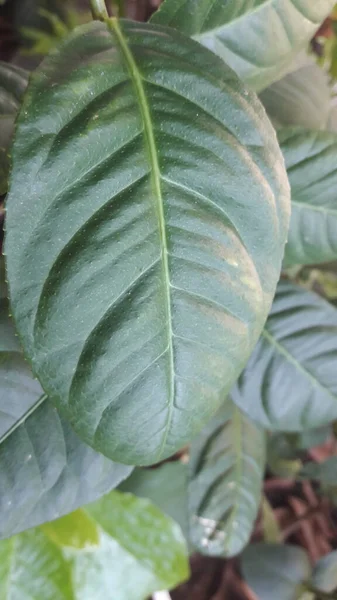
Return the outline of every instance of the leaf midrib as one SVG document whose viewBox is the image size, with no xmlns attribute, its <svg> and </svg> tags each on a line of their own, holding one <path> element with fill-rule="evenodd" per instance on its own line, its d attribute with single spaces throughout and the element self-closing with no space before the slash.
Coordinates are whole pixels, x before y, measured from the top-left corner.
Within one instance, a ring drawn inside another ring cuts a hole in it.
<svg viewBox="0 0 337 600">
<path fill-rule="evenodd" d="M 163 438 L 158 453 L 158 460 L 164 451 L 173 414 L 173 405 L 175 384 L 174 377 L 174 360 L 172 323 L 170 281 L 168 258 L 168 248 L 163 200 L 161 188 L 161 177 L 156 144 L 149 107 L 143 84 L 143 79 L 116 18 L 112 18 L 106 21 L 109 30 L 116 38 L 125 61 L 138 101 L 140 112 L 144 127 L 144 137 L 146 142 L 151 168 L 151 173 L 157 212 L 159 232 L 162 246 L 161 257 L 163 276 L 163 282 L 165 290 L 165 307 L 167 326 L 167 349 L 169 353 L 170 369 L 170 387 L 168 411 Z"/>
</svg>

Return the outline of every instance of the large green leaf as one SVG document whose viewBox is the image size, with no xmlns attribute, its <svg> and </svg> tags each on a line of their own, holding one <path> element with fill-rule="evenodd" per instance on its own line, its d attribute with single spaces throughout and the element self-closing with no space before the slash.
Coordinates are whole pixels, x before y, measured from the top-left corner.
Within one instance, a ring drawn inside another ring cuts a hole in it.
<svg viewBox="0 0 337 600">
<path fill-rule="evenodd" d="M 261 600 L 299 600 L 304 592 L 303 584 L 309 580 L 311 575 L 311 565 L 308 557 L 303 549 L 293 546 L 273 544 L 253 544 L 244 551 L 241 564 L 244 577 L 258 599 Z"/>
<path fill-rule="evenodd" d="M 317 295 L 282 279 L 279 284 L 273 305 L 263 333 L 246 367 L 232 393 L 234 401 L 252 418 L 267 428 L 285 431 L 298 431 L 303 429 L 319 427 L 337 418 L 337 310 Z"/>
<path fill-rule="evenodd" d="M 313 58 L 305 54 L 296 59 L 296 64 L 292 66 L 292 71 L 278 81 L 274 83 L 260 94 L 260 98 L 275 127 L 286 126 L 300 126 L 315 129 L 325 129 L 328 123 L 330 111 L 331 94 L 332 94 L 327 73 L 317 65 Z"/>
<path fill-rule="evenodd" d="M 22 97 L 27 85 L 28 75 L 24 70 L 11 64 L 0 61 L 0 195 L 6 193 L 7 190 L 8 176 L 10 164 L 9 159 L 9 149 L 13 134 L 15 117 L 21 103 Z"/>
<path fill-rule="evenodd" d="M 159 461 L 189 441 L 215 412 L 247 360 L 265 321 L 279 273 L 289 216 L 288 185 L 275 135 L 256 97 L 246 90 L 222 61 L 201 46 L 171 29 L 113 19 L 80 28 L 49 56 L 32 77 L 18 123 L 14 148 L 11 190 L 7 204 L 7 262 L 13 312 L 26 351 L 43 386 L 70 419 L 77 433 L 88 443 L 111 458 L 127 463 L 147 464 Z"/>
<path fill-rule="evenodd" d="M 302 47 L 306 45 L 335 4 L 335 0 L 237 0 L 233 1 L 217 0 L 164 0 L 162 5 L 152 18 L 153 22 L 171 26 L 196 39 L 217 54 L 237 72 L 246 82 L 257 90 L 263 89 L 278 79 L 291 68 L 294 57 Z"/>
<path fill-rule="evenodd" d="M 130 472 L 130 467 L 116 464 L 95 452 L 81 441 L 44 395 L 39 383 L 34 379 L 30 370 L 21 353 L 12 323 L 9 319 L 6 299 L 0 299 L 0 539 L 57 517 L 97 498 L 119 484 Z M 4 289 L 3 281 L 0 281 L 1 293 Z"/>
<path fill-rule="evenodd" d="M 302 128 L 285 128 L 278 131 L 278 136 L 285 161 L 291 189 L 292 210 L 289 234 L 285 252 L 284 266 L 288 267 L 296 264 L 308 264 L 331 261 L 337 259 L 337 198 L 336 194 L 337 178 L 336 160 L 337 148 L 337 134 L 328 132 L 307 130 Z"/>
<path fill-rule="evenodd" d="M 233 403 L 229 401 L 192 444 L 190 452 L 189 471 L 189 494 L 190 536 L 192 544 L 200 551 L 204 553 L 229 557 L 238 554 L 248 542 L 256 519 L 261 499 L 261 489 L 265 466 L 265 439 L 264 432 L 247 418 Z"/>
<path fill-rule="evenodd" d="M 188 562 L 185 542 L 178 526 L 148 501 L 117 492 L 112 492 L 98 502 L 49 524 L 0 542 L 0 600 L 21 600 L 29 598 L 35 600 L 145 600 L 154 590 L 173 587 L 188 577 Z"/>
</svg>

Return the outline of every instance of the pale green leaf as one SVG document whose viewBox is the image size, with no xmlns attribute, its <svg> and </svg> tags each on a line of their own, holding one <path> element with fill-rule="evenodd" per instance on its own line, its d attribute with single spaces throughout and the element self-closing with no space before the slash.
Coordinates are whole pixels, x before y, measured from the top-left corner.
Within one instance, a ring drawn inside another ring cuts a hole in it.
<svg viewBox="0 0 337 600">
<path fill-rule="evenodd" d="M 321 23 L 333 8 L 336 0 L 237 0 L 233 1 L 215 0 L 165 0 L 160 8 L 152 17 L 153 22 L 171 26 L 196 39 L 217 54 L 227 63 L 251 86 L 259 91 L 278 79 L 291 68 L 294 57 L 311 39 Z"/>
<path fill-rule="evenodd" d="M 106 23 L 94 23 L 77 29 L 33 74 L 19 118 L 13 153 L 12 187 L 7 202 L 7 262 L 13 312 L 25 350 L 44 388 L 67 416 L 82 439 L 112 459 L 139 465 L 154 463 L 170 455 L 191 439 L 217 410 L 251 353 L 267 316 L 280 269 L 289 216 L 288 185 L 275 135 L 261 105 L 219 58 L 195 42 L 168 28 L 111 19 Z"/>
<path fill-rule="evenodd" d="M 0 305 L 0 538 L 6 537 L 69 512 L 81 505 L 95 499 L 119 484 L 131 471 L 130 467 L 114 463 L 94 451 L 80 440 L 44 395 L 39 383 L 33 376 L 27 363 L 22 356 L 12 322 L 8 316 L 8 307 L 6 298 L 0 298 Z M 4 281 L 0 278 L 0 297 L 5 291 Z"/>
<path fill-rule="evenodd" d="M 242 410 L 266 428 L 284 431 L 299 431 L 324 425 L 337 418 L 337 310 L 316 294 L 305 290 L 288 281 L 280 280 L 272 308 L 263 333 L 255 349 L 232 394 L 233 399 Z"/>
<path fill-rule="evenodd" d="M 311 575 L 311 568 L 309 559 L 304 550 L 298 547 L 285 545 L 269 544 L 251 544 L 244 552 L 242 556 L 241 565 L 244 578 L 259 600 L 299 600 L 303 594 L 303 584 L 308 581 Z"/>
<path fill-rule="evenodd" d="M 328 132 L 316 131 L 300 128 L 286 128 L 278 130 L 278 137 L 285 161 L 291 189 L 292 212 L 288 240 L 285 251 L 284 266 L 288 267 L 297 264 L 310 264 L 331 261 L 337 259 L 337 198 L 336 194 L 337 180 L 336 158 L 337 152 L 337 134 Z"/>
<path fill-rule="evenodd" d="M 264 542 L 269 543 L 278 543 L 282 541 L 282 533 L 279 526 L 278 522 L 273 509 L 268 500 L 266 496 L 263 496 L 261 506 L 261 519 L 263 534 L 263 538 Z"/>
<path fill-rule="evenodd" d="M 261 498 L 261 489 L 265 466 L 265 439 L 264 432 L 247 418 L 232 402 L 228 402 L 192 444 L 190 451 L 189 472 L 189 494 L 190 536 L 192 544 L 203 553 L 228 557 L 238 554 L 248 542 L 257 516 Z"/>
<path fill-rule="evenodd" d="M 0 542 L 0 600 L 94 600 L 145 600 L 154 590 L 174 587 L 188 577 L 188 562 L 185 542 L 178 526 L 148 501 L 117 492 L 111 492 L 101 500 L 56 521 Z"/>
</svg>

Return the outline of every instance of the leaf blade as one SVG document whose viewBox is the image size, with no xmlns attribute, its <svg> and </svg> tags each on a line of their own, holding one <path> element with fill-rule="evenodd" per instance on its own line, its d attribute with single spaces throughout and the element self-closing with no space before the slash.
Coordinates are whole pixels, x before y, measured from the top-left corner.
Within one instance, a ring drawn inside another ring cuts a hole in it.
<svg viewBox="0 0 337 600">
<path fill-rule="evenodd" d="M 328 16 L 334 5 L 333 0 L 324 0 L 313 5 L 309 0 L 299 2 L 295 0 L 253 0 L 248 3 L 244 1 L 225 3 L 221 0 L 214 1 L 194 0 L 165 0 L 158 11 L 152 17 L 152 22 L 171 26 L 196 39 L 217 54 L 227 63 L 253 88 L 260 91 L 278 79 L 290 69 L 294 57 L 311 39 L 322 21 Z"/>
<path fill-rule="evenodd" d="M 265 465 L 265 433 L 232 404 L 229 400 L 199 437 L 192 443 L 189 466 L 189 495 L 190 535 L 191 541 L 198 551 L 212 555 L 230 557 L 239 553 L 247 543 L 251 535 L 260 504 L 262 482 Z"/>
<path fill-rule="evenodd" d="M 336 419 L 337 411 L 336 378 L 335 362 L 337 350 L 336 341 L 337 314 L 334 307 L 314 293 L 307 291 L 288 281 L 281 280 L 278 286 L 273 306 L 264 331 L 248 364 L 232 393 L 234 402 L 252 418 L 268 429 L 284 431 L 300 431 L 325 425 Z M 296 392 L 300 387 L 301 393 Z"/>
<path fill-rule="evenodd" d="M 265 318 L 277 278 L 288 221 L 288 188 L 274 134 L 259 104 L 213 54 L 171 30 L 124 21 L 120 23 L 139 73 L 129 79 L 134 67 L 106 25 L 97 23 L 78 29 L 46 62 L 32 79 L 18 128 L 11 193 L 7 202 L 7 262 L 14 316 L 26 349 L 45 388 L 66 415 L 82 439 L 107 456 L 134 464 L 150 464 L 172 454 L 195 434 L 221 403 L 224 390 L 243 366 Z M 148 153 L 149 115 L 138 103 L 145 90 L 150 109 L 161 172 L 161 191 L 165 206 L 165 222 L 169 255 L 163 263 L 162 216 L 158 221 L 159 202 L 155 162 Z M 19 168 L 27 139 L 38 149 L 31 162 L 31 188 L 25 176 L 25 190 L 38 191 L 39 202 L 33 201 L 22 232 L 22 208 L 15 200 L 23 183 Z M 244 196 L 256 198 L 248 219 Z M 30 280 L 24 299 L 20 290 L 25 272 Z M 167 264 L 170 270 L 171 313 L 168 309 Z M 98 64 L 104 77 L 97 78 L 97 60 L 103 55 L 112 59 Z M 55 131 L 49 115 L 51 101 L 59 130 Z M 175 390 L 172 396 L 172 346 L 174 350 Z M 236 177 L 241 176 L 243 192 L 238 193 Z M 38 251 L 39 261 L 24 261 Z M 69 73 L 69 55 L 76 66 Z M 95 154 L 87 154 L 88 142 Z M 143 91 L 138 87 L 141 73 Z M 83 118 L 87 128 L 82 136 Z M 48 239 L 48 252 L 42 250 Z"/>
<path fill-rule="evenodd" d="M 291 187 L 292 211 L 288 240 L 285 250 L 284 266 L 288 267 L 297 264 L 309 264 L 333 261 L 337 255 L 337 246 L 335 242 L 337 227 L 337 203 L 335 197 L 334 190 L 337 180 L 335 165 L 335 157 L 337 145 L 337 137 L 334 133 L 319 131 L 314 131 L 300 128 L 285 128 L 278 130 L 278 136 L 285 161 Z"/>
<path fill-rule="evenodd" d="M 8 315 L 8 303 L 6 298 L 0 298 L 0 412 L 1 416 L 0 439 L 0 539 L 37 525 L 71 511 L 82 504 L 95 499 L 120 483 L 131 472 L 132 468 L 116 464 L 103 457 L 81 442 L 64 419 L 58 414 L 34 377 L 22 355 L 14 329 L 13 324 Z M 1 293 L 5 286 L 1 280 Z"/>
</svg>

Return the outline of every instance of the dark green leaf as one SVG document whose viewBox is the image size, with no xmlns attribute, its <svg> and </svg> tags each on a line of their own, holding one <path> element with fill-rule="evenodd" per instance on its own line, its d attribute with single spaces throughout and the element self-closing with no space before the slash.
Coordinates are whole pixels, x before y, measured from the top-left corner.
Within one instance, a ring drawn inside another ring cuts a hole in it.
<svg viewBox="0 0 337 600">
<path fill-rule="evenodd" d="M 230 401 L 208 425 L 201 434 L 192 444 L 190 452 L 189 473 L 190 480 L 189 486 L 190 535 L 192 544 L 201 552 L 213 555 L 230 556 L 238 554 L 247 543 L 251 535 L 261 499 L 261 488 L 265 465 L 265 439 L 264 432 L 254 424 L 238 409 Z"/>
<path fill-rule="evenodd" d="M 186 546 L 179 527 L 148 501 L 117 492 L 112 492 L 99 501 L 58 520 L 0 543 L 0 600 L 22 600 L 28 598 L 38 600 L 145 600 L 153 591 L 173 587 L 188 577 L 188 566 Z"/>
<path fill-rule="evenodd" d="M 11 191 L 7 204 L 7 262 L 13 312 L 26 351 L 44 388 L 63 410 L 82 439 L 111 458 L 140 465 L 157 462 L 188 442 L 214 413 L 244 365 L 264 324 L 279 273 L 289 216 L 288 185 L 273 130 L 255 96 L 247 91 L 218 57 L 173 30 L 113 19 L 80 28 L 49 56 L 32 77 L 18 124 L 14 149 Z"/>
<path fill-rule="evenodd" d="M 274 302 L 264 331 L 253 353 L 232 394 L 234 400 L 250 417 L 269 429 L 277 429 L 283 431 L 298 431 L 318 427 L 326 424 L 337 418 L 337 310 L 317 295 L 287 281 L 280 280 Z"/>
<path fill-rule="evenodd" d="M 323 69 L 318 66 L 312 57 L 305 55 L 299 59 L 291 72 L 262 92 L 260 98 L 275 127 L 286 126 L 300 126 L 318 130 L 326 128 L 328 122 L 330 109 L 331 93 L 328 76 Z"/>
<path fill-rule="evenodd" d="M 7 190 L 8 180 L 8 175 L 10 166 L 9 157 L 9 150 L 12 139 L 14 128 L 14 120 L 21 103 L 22 97 L 27 85 L 28 75 L 24 70 L 10 64 L 0 61 L 0 195 L 5 194 Z"/>
<path fill-rule="evenodd" d="M 227 63 L 250 85 L 259 90 L 263 89 L 279 78 L 290 69 L 295 55 L 311 39 L 321 23 L 333 8 L 336 0 L 271 0 L 237 0 L 233 1 L 215 0 L 164 0 L 162 5 L 152 18 L 153 22 L 172 26 L 193 37 L 216 53 Z"/>
<path fill-rule="evenodd" d="M 300 471 L 299 476 L 305 479 L 312 479 L 316 480 L 325 485 L 337 486 L 337 456 L 333 456 L 321 463 L 311 462 L 306 463 L 302 470 Z"/>
<path fill-rule="evenodd" d="M 314 568 L 312 581 L 315 588 L 319 590 L 328 593 L 334 592 L 337 587 L 337 551 L 333 551 L 319 560 L 316 564 Z"/>
<path fill-rule="evenodd" d="M 301 469 L 303 465 L 301 460 L 299 459 L 297 449 L 293 442 L 291 435 L 298 435 L 294 434 L 285 435 L 287 434 L 277 432 L 268 437 L 267 450 L 267 461 L 269 469 L 271 470 L 273 474 L 283 478 L 294 478 Z"/>
<path fill-rule="evenodd" d="M 310 578 L 311 574 L 311 568 L 309 560 L 303 549 L 292 546 L 272 544 L 253 544 L 244 551 L 241 564 L 244 577 L 251 588 L 259 600 L 294 600 L 299 600 L 304 591 L 302 584 Z"/>
<path fill-rule="evenodd" d="M 291 189 L 292 210 L 288 241 L 285 251 L 284 267 L 288 267 L 297 264 L 308 264 L 331 261 L 337 259 L 337 198 L 336 194 L 337 180 L 336 158 L 337 150 L 337 134 L 328 132 L 321 132 L 298 128 L 285 128 L 278 131 L 278 136 L 282 151 L 284 156 Z"/>
<path fill-rule="evenodd" d="M 176 521 L 180 526 L 186 538 L 189 538 L 188 525 L 187 492 L 187 466 L 178 461 L 166 463 L 159 467 L 154 469 L 144 469 L 136 468 L 128 479 L 122 483 L 119 489 L 124 492 L 130 492 L 140 497 L 148 498 L 164 512 Z"/>
<path fill-rule="evenodd" d="M 6 537 L 69 512 L 81 505 L 95 499 L 119 484 L 130 473 L 131 467 L 116 464 L 97 453 L 80 441 L 67 422 L 63 419 L 45 396 L 37 380 L 33 378 L 30 370 L 21 353 L 12 323 L 8 316 L 6 299 L 1 298 L 0 303 L 0 538 Z M 1 293 L 4 289 L 3 281 L 0 281 Z"/>
</svg>

